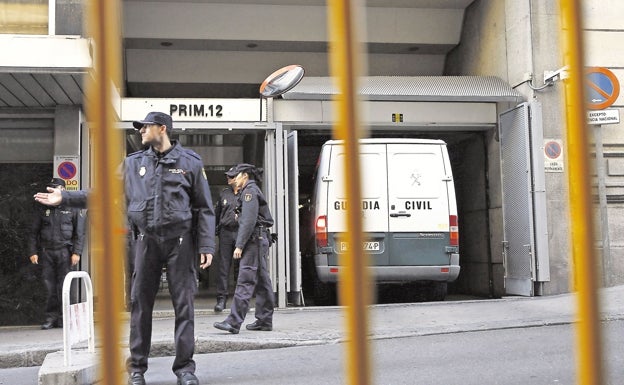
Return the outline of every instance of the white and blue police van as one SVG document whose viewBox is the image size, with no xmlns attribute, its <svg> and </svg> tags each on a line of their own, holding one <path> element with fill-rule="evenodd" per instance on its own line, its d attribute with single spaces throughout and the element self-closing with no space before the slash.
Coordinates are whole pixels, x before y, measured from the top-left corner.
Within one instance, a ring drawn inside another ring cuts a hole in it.
<svg viewBox="0 0 624 385">
<path fill-rule="evenodd" d="M 368 260 L 372 277 L 379 284 L 414 284 L 424 300 L 444 300 L 447 292 L 447 283 L 456 280 L 460 272 L 457 209 L 452 171 L 445 141 L 440 140 L 418 139 L 377 139 L 361 139 L 359 146 L 362 181 L 360 206 L 363 220 L 363 251 Z M 330 304 L 335 301 L 335 285 L 340 275 L 341 257 L 348 248 L 342 236 L 347 230 L 346 211 L 347 205 L 355 203 L 349 200 L 350 185 L 346 187 L 344 175 L 345 149 L 342 141 L 330 140 L 323 145 L 319 157 L 311 208 L 314 232 L 314 261 L 316 273 L 314 288 L 314 296 L 316 304 Z"/>
</svg>

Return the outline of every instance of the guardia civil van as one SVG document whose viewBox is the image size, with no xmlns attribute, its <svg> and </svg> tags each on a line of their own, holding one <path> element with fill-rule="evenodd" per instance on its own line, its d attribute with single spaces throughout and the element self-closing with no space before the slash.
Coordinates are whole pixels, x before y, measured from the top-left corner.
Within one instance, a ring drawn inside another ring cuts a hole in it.
<svg viewBox="0 0 624 385">
<path fill-rule="evenodd" d="M 340 236 L 346 232 L 346 209 L 348 204 L 357 204 L 362 214 L 363 221 L 364 243 L 360 246 L 368 257 L 372 275 L 378 283 L 389 284 L 417 283 L 416 288 L 424 294 L 424 300 L 443 300 L 447 292 L 447 283 L 455 280 L 460 273 L 457 209 L 452 171 L 445 141 L 439 140 L 410 139 L 377 139 L 360 140 L 360 163 L 362 179 L 362 202 L 352 202 L 348 199 L 351 186 L 345 186 L 343 174 L 345 151 L 342 141 L 330 140 L 323 145 L 319 156 L 315 186 L 312 199 L 312 217 L 314 224 L 315 301 L 321 303 L 332 301 L 327 297 L 339 277 L 341 257 L 349 246 Z"/>
</svg>

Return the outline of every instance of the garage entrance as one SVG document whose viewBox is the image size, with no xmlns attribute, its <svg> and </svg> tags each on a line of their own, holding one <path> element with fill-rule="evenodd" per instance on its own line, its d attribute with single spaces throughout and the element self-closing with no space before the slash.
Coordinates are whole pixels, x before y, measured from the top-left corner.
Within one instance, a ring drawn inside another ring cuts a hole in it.
<svg viewBox="0 0 624 385">
<path fill-rule="evenodd" d="M 474 77 L 429 77 L 423 78 L 369 78 L 364 97 L 365 122 L 368 128 L 367 136 L 376 137 L 441 139 L 447 142 L 455 179 L 459 217 L 461 273 L 458 280 L 449 286 L 449 293 L 486 297 L 499 297 L 505 294 L 505 268 L 502 249 L 503 243 L 500 140 L 498 129 L 498 112 L 518 105 L 521 96 L 499 79 Z M 308 209 L 315 169 L 321 145 L 331 138 L 333 95 L 327 78 L 305 78 L 298 86 L 270 103 L 271 111 L 267 112 L 261 100 L 252 102 L 259 107 L 248 121 L 217 121 L 200 116 L 188 116 L 172 113 L 176 134 L 183 145 L 198 152 L 204 159 L 214 201 L 225 186 L 224 172 L 233 164 L 243 162 L 255 164 L 266 169 L 262 186 L 276 220 L 273 231 L 279 233 L 279 242 L 271 249 L 272 275 L 279 306 L 311 304 L 309 244 L 311 220 Z M 128 148 L 137 149 L 137 143 L 130 133 L 127 140 Z M 132 117 L 144 116 L 148 111 L 144 105 L 140 111 L 134 111 Z M 192 104 L 213 103 L 213 100 L 196 100 Z M 131 127 L 126 120 L 124 128 Z"/>
</svg>

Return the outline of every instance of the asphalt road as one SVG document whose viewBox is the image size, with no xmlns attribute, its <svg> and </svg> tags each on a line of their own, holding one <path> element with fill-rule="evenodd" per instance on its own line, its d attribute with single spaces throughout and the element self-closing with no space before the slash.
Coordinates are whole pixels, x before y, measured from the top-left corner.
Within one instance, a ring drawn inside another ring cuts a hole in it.
<svg viewBox="0 0 624 385">
<path fill-rule="evenodd" d="M 377 340 L 371 343 L 372 383 L 386 385 L 414 384 L 441 385 L 503 384 L 507 385 L 548 384 L 572 384 L 576 383 L 575 370 L 574 333 L 573 324 L 458 333 Z M 202 384 L 244 384 L 265 385 L 288 384 L 307 385 L 348 383 L 344 370 L 345 344 L 332 344 L 303 347 L 220 353 L 196 355 L 197 374 Z M 604 383 L 610 385 L 624 384 L 624 319 L 603 322 Z M 176 379 L 170 369 L 173 357 L 150 359 L 150 369 L 145 376 L 149 385 L 176 384 Z M 30 385 L 37 384 L 38 367 L 0 370 L 0 385 Z"/>
</svg>

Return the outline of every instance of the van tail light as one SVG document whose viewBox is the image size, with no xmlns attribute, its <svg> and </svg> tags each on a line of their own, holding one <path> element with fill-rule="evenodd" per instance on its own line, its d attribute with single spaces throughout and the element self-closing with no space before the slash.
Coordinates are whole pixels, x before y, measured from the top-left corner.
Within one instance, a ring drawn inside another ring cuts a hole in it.
<svg viewBox="0 0 624 385">
<path fill-rule="evenodd" d="M 450 215 L 449 217 L 450 245 L 453 246 L 459 246 L 458 220 L 458 219 L 457 215 Z"/>
<path fill-rule="evenodd" d="M 318 217 L 315 224 L 316 237 L 317 247 L 328 247 L 327 222 L 327 217 L 323 215 Z"/>
</svg>

